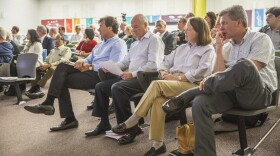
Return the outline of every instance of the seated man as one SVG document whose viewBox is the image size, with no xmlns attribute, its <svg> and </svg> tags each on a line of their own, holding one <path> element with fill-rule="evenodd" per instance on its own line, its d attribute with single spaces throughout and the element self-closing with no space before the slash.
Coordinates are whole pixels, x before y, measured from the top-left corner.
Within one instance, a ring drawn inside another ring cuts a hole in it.
<svg viewBox="0 0 280 156">
<path fill-rule="evenodd" d="M 192 112 L 195 128 L 195 149 L 194 154 L 200 156 L 216 156 L 215 136 L 213 126 L 212 114 L 221 113 L 226 111 L 234 107 L 250 110 L 260 109 L 268 107 L 271 103 L 272 99 L 272 93 L 277 89 L 277 77 L 275 69 L 274 57 L 274 48 L 269 36 L 263 33 L 255 32 L 250 31 L 247 27 L 247 18 L 246 13 L 242 6 L 238 5 L 233 6 L 221 11 L 219 15 L 221 19 L 221 26 L 216 35 L 216 53 L 217 57 L 214 70 L 215 73 L 203 80 L 198 88 L 188 90 L 177 97 L 167 102 L 170 107 L 180 105 L 180 101 L 184 101 L 184 105 L 190 105 L 190 101 L 193 100 Z M 224 44 L 224 39 L 231 39 L 228 43 Z"/>
<path fill-rule="evenodd" d="M 46 83 L 52 76 L 58 64 L 64 61 L 69 61 L 70 58 L 72 53 L 69 47 L 64 46 L 64 39 L 62 36 L 58 35 L 57 36 L 55 40 L 55 48 L 51 50 L 50 54 L 47 56 L 45 62 L 36 69 L 36 80 L 32 81 L 31 83 L 31 87 L 26 93 L 25 91 L 25 95 L 32 99 L 39 98 L 43 97 L 45 95 L 40 89 L 40 87 L 44 87 Z M 41 78 L 41 76 L 43 72 L 43 76 Z"/>
<path fill-rule="evenodd" d="M 266 11 L 266 20 L 268 24 L 268 25 L 264 26 L 266 27 L 261 28 L 260 32 L 263 32 L 267 34 L 271 39 L 273 43 L 275 50 L 280 51 L 280 7 L 272 7 Z"/>
<path fill-rule="evenodd" d="M 54 47 L 54 42 L 52 38 L 47 35 L 48 34 L 47 32 L 47 28 L 45 26 L 41 25 L 39 25 L 38 27 L 37 25 L 36 31 L 40 38 L 43 49 L 47 49 L 47 54 L 51 53 L 50 52 Z"/>
<path fill-rule="evenodd" d="M 138 14 L 133 17 L 131 24 L 133 31 L 134 35 L 139 39 L 131 45 L 130 51 L 124 59 L 117 64 L 123 71 L 127 69 L 128 70 L 115 79 L 111 79 L 98 83 L 95 88 L 95 98 L 92 115 L 97 117 L 101 117 L 101 121 L 94 130 L 84 133 L 88 136 L 95 136 L 100 134 L 112 128 L 111 127 L 108 116 L 109 96 L 112 96 L 113 102 L 114 107 L 115 105 L 117 122 L 121 123 L 130 117 L 131 113 L 130 104 L 130 97 L 135 94 L 139 93 L 144 92 L 138 81 L 136 77 L 138 71 L 155 71 L 163 59 L 164 45 L 160 37 L 148 31 L 148 24 L 147 20 L 145 16 L 141 14 Z M 136 127 L 134 135 L 140 132 L 138 127 Z"/>
<path fill-rule="evenodd" d="M 155 25 L 156 29 L 155 28 L 155 33 L 159 33 L 159 34 L 163 41 L 165 46 L 164 53 L 164 55 L 167 55 L 171 53 L 176 47 L 176 42 L 177 44 L 175 37 L 175 35 L 166 30 L 166 26 L 167 26 L 166 22 L 163 20 L 158 20 Z"/>
<path fill-rule="evenodd" d="M 13 53 L 14 49 L 11 43 L 10 43 L 6 41 L 7 33 L 1 26 L 0 29 L 0 77 L 8 76 L 10 75 L 9 70 L 10 66 L 9 64 L 13 57 Z M 3 87 L 1 83 L 0 85 L 0 92 L 2 92 L 4 88 Z"/>
<path fill-rule="evenodd" d="M 132 116 L 125 122 L 111 129 L 117 133 L 125 133 L 126 130 L 136 125 L 141 117 L 146 117 L 150 110 L 150 128 L 149 139 L 153 141 L 153 147 L 145 155 L 152 155 L 155 153 L 160 154 L 165 152 L 166 148 L 164 144 L 164 132 L 165 114 L 162 108 L 162 104 L 169 99 L 177 95 L 186 90 L 197 86 L 199 81 L 200 81 L 205 77 L 210 75 L 213 71 L 215 58 L 215 52 L 214 48 L 211 44 L 211 40 L 210 31 L 205 20 L 199 17 L 193 17 L 195 18 L 190 18 L 187 24 L 185 33 L 188 43 L 180 46 L 173 52 L 165 57 L 164 61 L 158 69 L 162 78 L 162 80 L 153 81 L 148 88 L 138 104 Z"/>
<path fill-rule="evenodd" d="M 98 71 L 100 67 L 98 63 L 101 62 L 111 60 L 114 62 L 118 62 L 124 57 L 127 52 L 126 43 L 116 35 L 118 31 L 118 22 L 114 17 L 110 16 L 103 17 L 99 21 L 100 28 L 99 28 L 101 35 L 104 40 L 95 47 L 92 52 L 87 58 L 79 60 L 74 64 L 74 66 L 63 63 L 60 63 L 57 67 L 55 71 L 51 82 L 46 100 L 40 104 L 33 106 L 26 106 L 24 107 L 27 111 L 38 114 L 53 115 L 55 111 L 54 106 L 53 106 L 55 98 L 58 98 L 60 113 L 61 118 L 65 118 L 65 120 L 59 125 L 51 128 L 51 131 L 56 131 L 79 127 L 78 126 L 78 122 L 75 117 L 72 106 L 70 95 L 68 88 L 79 89 L 89 89 L 94 88 L 97 83 L 100 82 L 97 71 Z"/>
</svg>

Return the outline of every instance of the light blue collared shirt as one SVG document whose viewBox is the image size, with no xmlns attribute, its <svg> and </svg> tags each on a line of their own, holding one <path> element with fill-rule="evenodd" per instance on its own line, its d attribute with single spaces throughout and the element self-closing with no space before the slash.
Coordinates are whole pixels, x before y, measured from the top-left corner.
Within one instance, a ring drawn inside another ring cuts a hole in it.
<svg viewBox="0 0 280 156">
<path fill-rule="evenodd" d="M 127 67 L 132 74 L 134 78 L 135 77 L 136 77 L 138 71 L 156 71 L 160 64 L 163 60 L 164 54 L 164 44 L 162 40 L 158 35 L 152 34 L 152 33 L 148 31 L 141 39 L 134 42 L 132 44 L 130 48 L 130 51 L 122 61 L 118 63 L 118 66 L 123 70 L 127 69 Z"/>
<path fill-rule="evenodd" d="M 94 71 L 98 71 L 100 68 L 99 62 L 103 62 L 106 61 L 111 60 L 116 63 L 123 59 L 124 57 L 127 53 L 127 47 L 125 41 L 121 39 L 116 35 L 115 36 L 105 41 L 100 42 L 99 44 L 95 46 L 90 55 L 86 58 L 85 57 L 85 62 L 89 64 L 93 64 L 94 66 Z"/>
</svg>

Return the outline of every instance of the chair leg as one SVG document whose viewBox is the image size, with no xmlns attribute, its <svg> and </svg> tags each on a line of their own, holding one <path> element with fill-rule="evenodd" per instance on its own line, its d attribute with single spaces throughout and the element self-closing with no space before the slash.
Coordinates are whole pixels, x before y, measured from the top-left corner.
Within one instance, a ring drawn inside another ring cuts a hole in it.
<svg viewBox="0 0 280 156">
<path fill-rule="evenodd" d="M 18 99 L 17 104 L 20 104 L 22 100 L 22 96 L 21 91 L 19 87 L 19 83 L 14 83 L 16 84 L 12 84 L 14 85 L 17 97 L 17 101 Z"/>
<path fill-rule="evenodd" d="M 234 153 L 232 154 L 245 156 L 247 155 L 251 155 L 254 152 L 253 149 L 248 147 L 247 140 L 246 132 L 245 119 L 243 116 L 238 116 L 238 130 L 239 134 L 240 148 L 242 149 L 240 149 Z"/>
</svg>

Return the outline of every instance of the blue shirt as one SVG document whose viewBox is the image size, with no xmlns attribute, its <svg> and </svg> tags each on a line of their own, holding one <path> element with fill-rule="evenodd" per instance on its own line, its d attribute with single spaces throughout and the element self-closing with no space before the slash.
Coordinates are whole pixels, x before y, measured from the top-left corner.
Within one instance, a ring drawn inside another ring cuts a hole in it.
<svg viewBox="0 0 280 156">
<path fill-rule="evenodd" d="M 123 59 L 127 52 L 127 47 L 125 41 L 121 39 L 116 35 L 115 36 L 105 41 L 100 42 L 99 44 L 95 46 L 90 55 L 86 58 L 85 57 L 85 62 L 89 64 L 93 64 L 94 68 L 94 71 L 98 71 L 100 68 L 99 62 L 103 62 L 106 61 L 111 60 L 116 63 Z"/>
<path fill-rule="evenodd" d="M 13 53 L 14 49 L 11 43 L 7 42 L 4 42 L 0 43 L 0 63 L 9 63 L 11 60 L 13 56 Z"/>
</svg>

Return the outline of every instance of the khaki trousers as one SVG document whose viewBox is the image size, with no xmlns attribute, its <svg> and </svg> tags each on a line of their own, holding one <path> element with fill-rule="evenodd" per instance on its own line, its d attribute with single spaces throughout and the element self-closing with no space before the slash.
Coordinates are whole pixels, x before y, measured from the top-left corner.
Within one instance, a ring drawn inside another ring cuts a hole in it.
<svg viewBox="0 0 280 156">
<path fill-rule="evenodd" d="M 38 84 L 40 87 L 44 87 L 47 81 L 53 76 L 55 69 L 51 68 L 50 68 L 46 71 L 42 71 L 37 69 L 36 72 L 36 78 L 35 80 L 31 82 L 31 85 L 32 87 Z M 45 72 L 42 78 L 41 79 L 40 72 Z"/>
<path fill-rule="evenodd" d="M 198 85 L 193 83 L 187 82 L 176 81 L 166 80 L 157 80 L 152 82 L 141 99 L 137 106 L 135 110 L 135 112 L 138 116 L 145 117 L 149 111 L 150 109 L 150 127 L 149 138 L 150 140 L 163 141 L 164 133 L 165 115 L 166 115 L 162 108 L 162 105 L 169 99 L 189 89 L 197 86 Z"/>
</svg>

